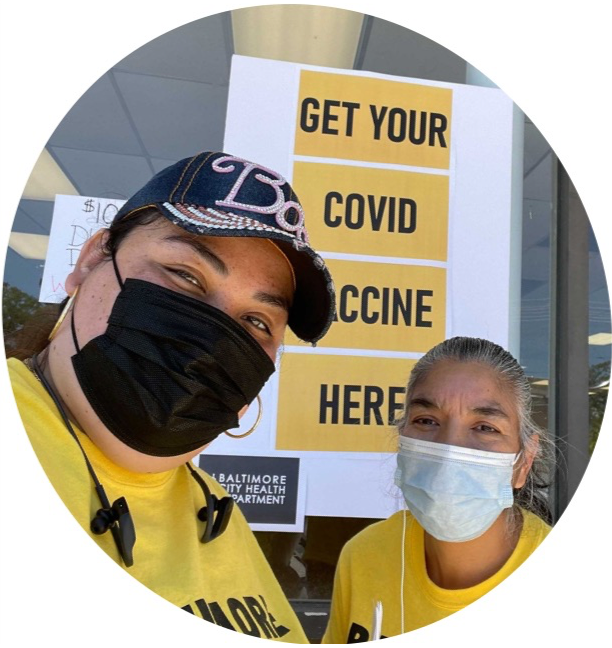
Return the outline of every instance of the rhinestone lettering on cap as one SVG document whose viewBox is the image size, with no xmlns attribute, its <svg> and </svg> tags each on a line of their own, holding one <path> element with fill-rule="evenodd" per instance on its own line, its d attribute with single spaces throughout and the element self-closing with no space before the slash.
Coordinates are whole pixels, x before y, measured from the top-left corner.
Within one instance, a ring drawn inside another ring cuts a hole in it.
<svg viewBox="0 0 612 648">
<path fill-rule="evenodd" d="M 236 169 L 235 163 L 240 163 L 244 165 L 244 169 L 225 198 L 221 200 L 216 200 L 215 204 L 221 207 L 236 208 L 257 213 L 274 215 L 277 223 L 284 231 L 293 233 L 297 240 L 309 244 L 308 237 L 304 224 L 305 216 L 301 205 L 295 201 L 286 201 L 281 188 L 287 181 L 279 174 L 265 167 L 259 166 L 246 160 L 232 156 L 223 156 L 213 161 L 212 168 L 217 173 L 230 173 Z M 275 203 L 263 206 L 239 202 L 234 199 L 250 174 L 257 170 L 263 171 L 272 177 L 255 172 L 254 179 L 273 188 L 276 195 Z M 298 219 L 295 224 L 289 223 L 286 218 L 286 214 L 293 208 L 298 214 Z"/>
<path fill-rule="evenodd" d="M 212 229 L 227 229 L 246 230 L 272 232 L 293 238 L 291 233 L 250 218 L 230 213 L 222 212 L 209 208 L 203 206 L 163 203 L 163 207 L 173 214 L 178 225 L 182 222 L 188 222 L 194 225 Z"/>
</svg>

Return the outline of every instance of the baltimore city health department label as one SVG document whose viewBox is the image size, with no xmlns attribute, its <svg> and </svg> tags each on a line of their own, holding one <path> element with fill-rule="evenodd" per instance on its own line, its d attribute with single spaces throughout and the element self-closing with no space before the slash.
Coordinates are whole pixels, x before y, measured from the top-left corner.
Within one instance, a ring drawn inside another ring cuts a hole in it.
<svg viewBox="0 0 612 648">
<path fill-rule="evenodd" d="M 299 463 L 299 458 L 283 457 L 220 455 L 209 454 L 205 452 L 199 456 L 199 467 L 203 469 L 220 483 L 234 499 L 250 524 L 273 524 L 290 526 L 303 523 L 303 519 L 298 521 Z"/>
</svg>

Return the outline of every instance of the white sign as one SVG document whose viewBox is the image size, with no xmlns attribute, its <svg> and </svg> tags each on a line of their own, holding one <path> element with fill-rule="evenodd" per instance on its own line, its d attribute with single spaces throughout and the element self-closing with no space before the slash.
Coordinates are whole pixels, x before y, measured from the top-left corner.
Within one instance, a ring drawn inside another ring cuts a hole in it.
<svg viewBox="0 0 612 648">
<path fill-rule="evenodd" d="M 457 334 L 487 338 L 508 347 L 509 311 L 512 133 L 513 103 L 501 90 L 233 56 L 224 150 L 281 172 L 291 183 L 304 207 L 312 245 L 325 258 L 334 278 L 338 297 L 337 317 L 328 334 L 315 349 L 302 344 L 288 333 L 279 369 L 263 391 L 264 415 L 260 429 L 239 443 L 222 435 L 209 447 L 213 453 L 299 457 L 302 474 L 307 478 L 306 515 L 385 518 L 404 504 L 394 485 L 396 434 L 390 421 L 401 409 L 406 382 L 413 363 L 438 342 Z"/>
<path fill-rule="evenodd" d="M 83 244 L 99 229 L 108 227 L 125 201 L 70 195 L 57 195 L 55 201 L 49 243 L 39 297 L 39 302 L 60 303 L 66 296 L 64 283 L 67 276 L 74 268 Z"/>
</svg>

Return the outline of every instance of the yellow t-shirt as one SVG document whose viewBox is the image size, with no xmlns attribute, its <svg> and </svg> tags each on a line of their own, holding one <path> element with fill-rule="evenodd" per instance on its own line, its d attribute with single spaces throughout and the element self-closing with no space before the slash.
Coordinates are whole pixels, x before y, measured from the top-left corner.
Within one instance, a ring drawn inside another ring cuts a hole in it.
<svg viewBox="0 0 612 648">
<path fill-rule="evenodd" d="M 195 615 L 232 630 L 259 637 L 295 643 L 309 643 L 241 511 L 235 505 L 228 527 L 221 536 L 206 544 L 200 542 L 204 524 L 197 519 L 197 512 L 205 503 L 204 495 L 185 465 L 163 473 L 141 474 L 125 470 L 110 462 L 76 426 L 75 431 L 111 503 L 121 496 L 126 498 L 135 526 L 134 564 L 127 571 L 145 585 L 169 601 Z M 10 358 L 9 372 L 18 407 L 32 445 L 48 477 L 65 504 L 84 529 L 116 562 L 123 565 L 110 531 L 98 537 L 90 532 L 90 522 L 100 505 L 81 451 L 66 427 L 56 407 L 42 385 L 22 362 Z M 227 496 L 226 491 L 205 472 L 199 472 L 216 497 Z"/>
<path fill-rule="evenodd" d="M 340 557 L 335 576 L 330 618 L 322 643 L 355 643 L 369 640 L 375 603 L 381 600 L 383 608 L 382 637 L 390 637 L 401 633 L 400 601 L 403 517 L 401 510 L 386 520 L 374 524 L 358 534 L 345 545 Z M 522 564 L 548 534 L 550 527 L 534 514 L 522 510 L 524 520 L 522 532 L 515 550 L 501 569 L 490 578 L 475 586 L 457 590 L 444 589 L 434 584 L 428 577 L 425 561 L 424 530 L 410 513 L 406 513 L 405 569 L 404 584 L 404 632 L 415 630 L 444 618 L 470 604 L 491 590 Z"/>
</svg>

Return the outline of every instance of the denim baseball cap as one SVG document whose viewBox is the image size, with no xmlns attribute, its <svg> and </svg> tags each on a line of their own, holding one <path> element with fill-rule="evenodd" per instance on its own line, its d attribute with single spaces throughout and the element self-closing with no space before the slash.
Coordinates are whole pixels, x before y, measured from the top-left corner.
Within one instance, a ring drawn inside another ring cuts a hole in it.
<svg viewBox="0 0 612 648">
<path fill-rule="evenodd" d="M 314 344 L 323 337 L 331 325 L 335 312 L 335 291 L 331 276 L 323 260 L 310 245 L 305 225 L 304 211 L 289 183 L 278 173 L 260 165 L 223 152 L 202 152 L 190 158 L 183 159 L 158 173 L 124 204 L 116 216 L 115 221 L 126 218 L 144 209 L 155 208 L 171 222 L 192 233 L 209 236 L 236 237 L 253 237 L 269 239 L 283 252 L 292 267 L 295 278 L 295 293 L 288 320 L 289 327 L 300 339 Z"/>
</svg>

